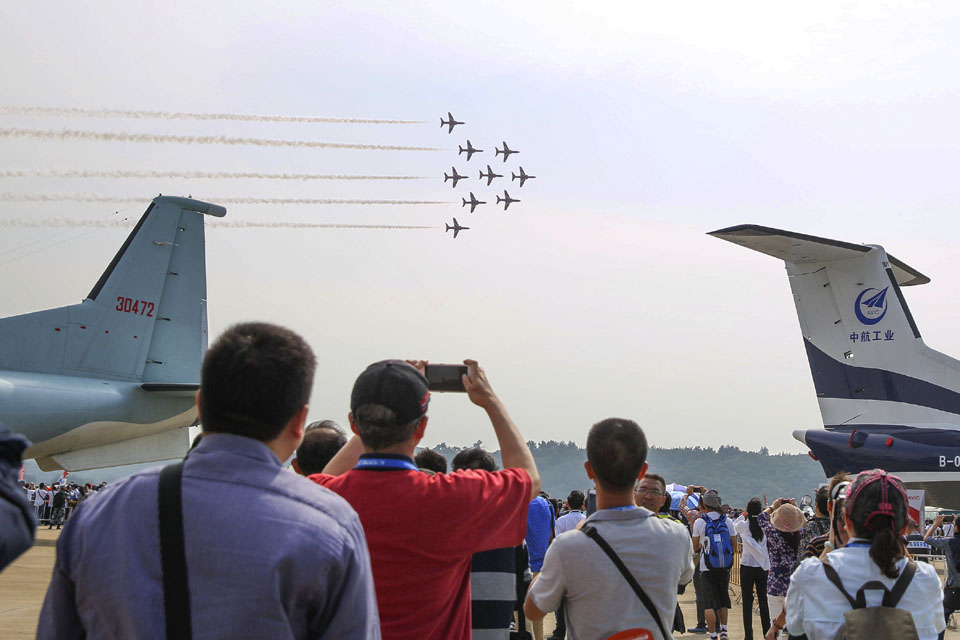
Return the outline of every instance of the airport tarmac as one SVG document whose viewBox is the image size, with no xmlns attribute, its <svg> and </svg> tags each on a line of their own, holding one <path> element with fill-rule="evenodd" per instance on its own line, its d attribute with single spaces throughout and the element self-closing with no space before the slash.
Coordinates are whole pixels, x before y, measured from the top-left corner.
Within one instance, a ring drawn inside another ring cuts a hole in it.
<svg viewBox="0 0 960 640">
<path fill-rule="evenodd" d="M 55 546 L 59 531 L 42 528 L 38 530 L 36 545 L 19 558 L 0 574 L 0 629 L 4 640 L 35 637 L 43 600 L 55 560 Z M 696 623 L 696 616 L 694 592 L 691 585 L 679 599 L 687 627 L 693 627 Z M 729 618 L 730 639 L 743 639 L 743 623 L 740 606 L 736 604 Z M 554 630 L 555 620 L 551 614 L 544 622 L 545 636 Z M 759 616 L 754 615 L 754 638 L 761 639 Z M 948 629 L 945 638 L 955 640 L 960 640 L 960 631 Z M 708 638 L 704 634 L 674 634 L 678 638 Z"/>
</svg>

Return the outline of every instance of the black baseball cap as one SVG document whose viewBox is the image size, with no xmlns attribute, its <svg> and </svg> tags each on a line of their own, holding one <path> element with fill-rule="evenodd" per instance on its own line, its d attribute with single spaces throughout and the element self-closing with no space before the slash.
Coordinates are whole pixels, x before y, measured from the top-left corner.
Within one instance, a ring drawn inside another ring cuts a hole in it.
<svg viewBox="0 0 960 640">
<path fill-rule="evenodd" d="M 355 412 L 359 407 L 370 404 L 382 406 L 396 413 L 398 424 L 406 424 L 426 414 L 430 398 L 427 379 L 421 372 L 403 360 L 385 360 L 369 365 L 355 382 L 351 396 L 351 411 Z"/>
</svg>

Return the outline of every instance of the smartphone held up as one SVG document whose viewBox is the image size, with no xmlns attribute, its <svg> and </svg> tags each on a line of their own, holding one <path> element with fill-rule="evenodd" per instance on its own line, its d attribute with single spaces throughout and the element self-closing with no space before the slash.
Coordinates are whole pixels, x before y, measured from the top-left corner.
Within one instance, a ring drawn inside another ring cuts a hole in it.
<svg viewBox="0 0 960 640">
<path fill-rule="evenodd" d="M 428 383 L 428 390 L 435 392 L 465 392 L 462 376 L 467 374 L 468 369 L 467 365 L 438 364 L 427 364 L 425 368 L 425 373 Z"/>
</svg>

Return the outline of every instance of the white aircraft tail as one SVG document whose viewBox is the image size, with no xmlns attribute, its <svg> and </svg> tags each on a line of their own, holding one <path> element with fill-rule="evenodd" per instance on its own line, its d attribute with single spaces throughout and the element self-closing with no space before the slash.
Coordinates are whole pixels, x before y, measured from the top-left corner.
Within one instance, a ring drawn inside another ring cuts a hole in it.
<svg viewBox="0 0 960 640">
<path fill-rule="evenodd" d="M 926 490 L 928 504 L 955 505 L 960 498 L 960 362 L 926 346 L 900 289 L 904 286 L 926 284 L 930 279 L 890 255 L 880 246 L 854 244 L 753 225 L 742 225 L 710 233 L 715 236 L 785 261 L 825 429 L 794 430 L 793 436 L 807 445 L 827 475 L 881 468 L 899 475 L 910 487 Z"/>
<path fill-rule="evenodd" d="M 221 206 L 184 198 L 162 196 L 155 198 L 87 297 L 79 304 L 0 319 L 0 330 L 5 338 L 0 344 L 0 370 L 58 374 L 150 383 L 199 383 L 200 366 L 207 343 L 206 288 L 203 214 L 223 216 L 227 211 Z"/>
<path fill-rule="evenodd" d="M 785 261 L 825 428 L 945 426 L 956 429 L 960 423 L 960 362 L 925 346 L 900 287 L 924 284 L 930 279 L 890 255 L 879 245 L 859 245 L 753 225 L 743 225 L 713 232 L 712 235 Z"/>
</svg>

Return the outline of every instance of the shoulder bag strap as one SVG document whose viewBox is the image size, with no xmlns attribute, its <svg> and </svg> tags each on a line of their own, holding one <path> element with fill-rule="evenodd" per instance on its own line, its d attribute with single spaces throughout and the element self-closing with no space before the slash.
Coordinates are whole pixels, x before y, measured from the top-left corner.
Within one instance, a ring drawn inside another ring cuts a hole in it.
<svg viewBox="0 0 960 640">
<path fill-rule="evenodd" d="M 653 618 L 663 639 L 670 639 L 672 635 L 667 633 L 658 613 L 653 603 L 636 580 L 629 570 L 603 537 L 599 533 L 594 526 L 588 526 L 581 529 L 585 534 L 598 544 L 615 565 L 624 577 Z"/>
<path fill-rule="evenodd" d="M 183 526 L 181 483 L 184 462 L 168 465 L 161 471 L 159 481 L 159 527 L 166 627 L 166 636 L 168 640 L 190 640 L 191 634 L 190 603 Z"/>
<path fill-rule="evenodd" d="M 839 576 L 835 570 L 825 558 L 822 564 L 826 577 L 838 588 L 848 601 L 853 608 L 857 608 L 857 602 L 845 589 Z"/>
</svg>

